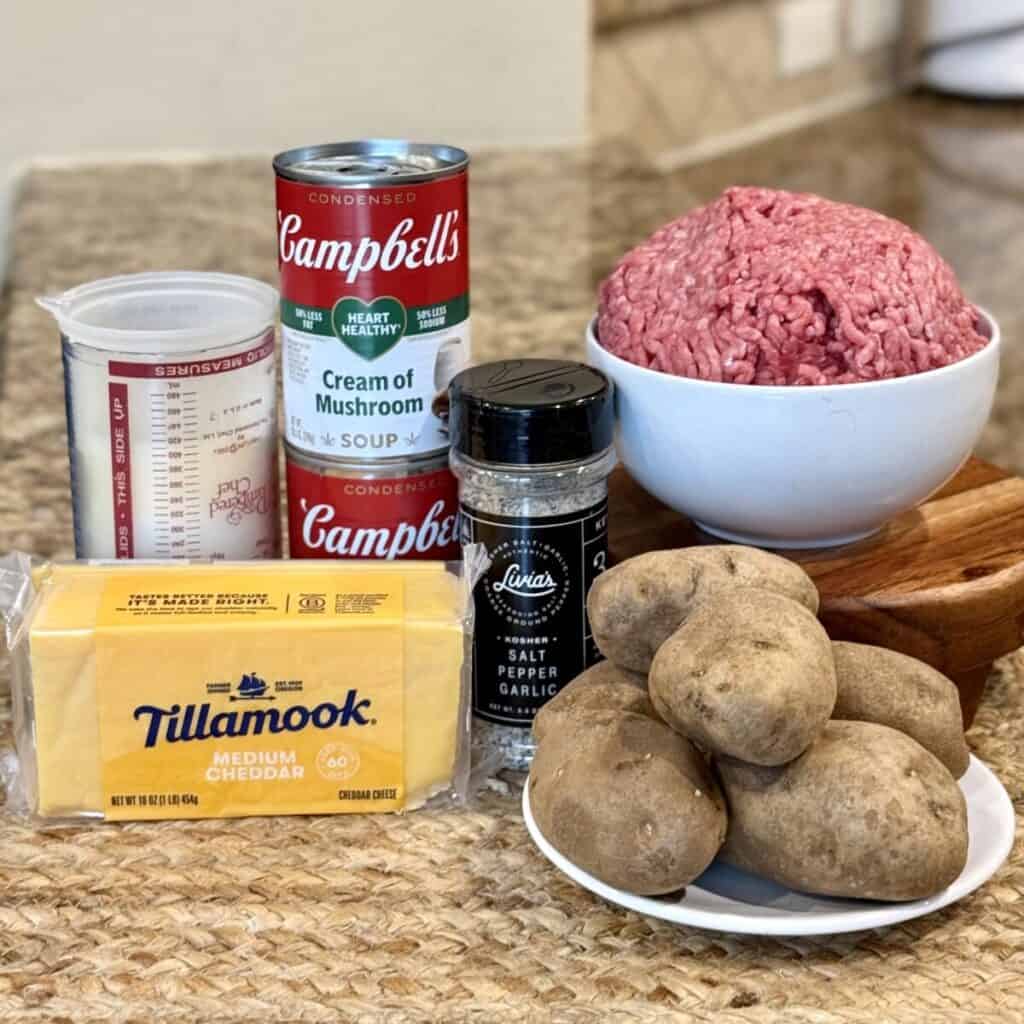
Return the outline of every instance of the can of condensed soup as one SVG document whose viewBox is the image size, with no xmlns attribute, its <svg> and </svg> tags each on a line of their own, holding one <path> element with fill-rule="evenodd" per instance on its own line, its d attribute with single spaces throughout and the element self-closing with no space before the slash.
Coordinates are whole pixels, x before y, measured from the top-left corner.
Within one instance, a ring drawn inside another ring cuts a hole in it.
<svg viewBox="0 0 1024 1024">
<path fill-rule="evenodd" d="M 468 268 L 467 153 L 454 147 L 392 140 L 365 140 L 293 149 L 275 157 L 286 439 L 295 451 L 350 461 L 412 458 L 448 447 L 436 406 L 452 377 L 468 363 L 470 346 Z"/>
<path fill-rule="evenodd" d="M 228 274 L 167 272 L 129 275 L 95 281 L 37 301 L 58 320 L 62 341 L 76 556 L 91 559 L 161 558 L 266 559 L 280 555 L 275 338 L 276 290 L 260 281 Z"/>
<path fill-rule="evenodd" d="M 423 456 L 375 462 L 328 459 L 304 453 L 285 442 L 290 552 L 292 558 L 428 559 L 451 560 L 460 557 L 457 482 L 449 468 L 447 450 Z"/>
</svg>

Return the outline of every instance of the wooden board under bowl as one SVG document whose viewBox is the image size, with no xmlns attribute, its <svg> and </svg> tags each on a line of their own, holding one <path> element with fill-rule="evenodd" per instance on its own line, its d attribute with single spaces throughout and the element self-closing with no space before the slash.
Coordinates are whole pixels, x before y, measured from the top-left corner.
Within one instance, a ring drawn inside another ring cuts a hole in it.
<svg viewBox="0 0 1024 1024">
<path fill-rule="evenodd" d="M 920 507 L 891 521 L 881 532 L 865 540 L 838 548 L 778 552 L 800 563 L 815 581 L 821 594 L 821 619 L 832 638 L 877 644 L 923 659 L 953 679 L 959 688 L 966 728 L 973 720 L 993 661 L 1024 644 L 1024 480 L 973 457 L 953 479 Z M 660 503 L 619 468 L 610 480 L 610 548 L 613 562 L 647 551 L 723 541 L 698 531 L 689 520 Z"/>
</svg>

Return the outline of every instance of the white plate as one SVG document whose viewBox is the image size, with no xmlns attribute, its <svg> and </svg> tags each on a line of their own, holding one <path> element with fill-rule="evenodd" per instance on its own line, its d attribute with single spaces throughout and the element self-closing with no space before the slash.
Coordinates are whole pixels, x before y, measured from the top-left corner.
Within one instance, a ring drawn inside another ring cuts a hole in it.
<svg viewBox="0 0 1024 1024">
<path fill-rule="evenodd" d="M 613 888 L 581 870 L 549 844 L 536 825 L 530 809 L 528 784 L 523 791 L 523 814 L 529 834 L 543 855 L 574 882 L 607 900 L 640 913 L 684 925 L 727 932 L 766 935 L 799 935 L 832 934 L 882 927 L 925 915 L 963 898 L 990 878 L 1005 860 L 1013 844 L 1015 825 L 1013 806 L 1002 784 L 985 765 L 972 755 L 969 768 L 959 782 L 967 803 L 969 834 L 968 861 L 962 873 L 947 889 L 932 897 L 912 902 L 890 903 L 822 897 L 791 890 L 716 861 L 681 896 L 661 899 L 638 896 Z"/>
</svg>

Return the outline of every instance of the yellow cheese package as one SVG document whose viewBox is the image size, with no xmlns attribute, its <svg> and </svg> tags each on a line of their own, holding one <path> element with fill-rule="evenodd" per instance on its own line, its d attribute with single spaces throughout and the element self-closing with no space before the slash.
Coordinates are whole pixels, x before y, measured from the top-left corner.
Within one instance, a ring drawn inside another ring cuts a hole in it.
<svg viewBox="0 0 1024 1024">
<path fill-rule="evenodd" d="M 13 665 L 12 691 L 16 762 L 7 802 L 41 818 L 126 820 L 414 810 L 433 798 L 461 799 L 468 781 L 469 689 L 473 588 L 484 558 L 479 548 L 468 548 L 463 562 L 80 562 L 33 565 L 23 554 L 0 559 L 0 599 Z"/>
</svg>

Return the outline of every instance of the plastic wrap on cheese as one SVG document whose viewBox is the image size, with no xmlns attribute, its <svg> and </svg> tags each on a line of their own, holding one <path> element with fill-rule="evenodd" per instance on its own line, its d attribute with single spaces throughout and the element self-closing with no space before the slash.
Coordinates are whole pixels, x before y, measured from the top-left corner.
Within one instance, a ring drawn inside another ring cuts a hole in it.
<svg viewBox="0 0 1024 1024">
<path fill-rule="evenodd" d="M 7 803 L 45 819 L 92 818 L 124 820 L 411 810 L 442 794 L 462 798 L 467 783 L 472 591 L 483 555 L 468 548 L 464 562 L 87 562 L 32 565 L 20 554 L 0 560 L 0 600 L 14 666 L 12 689 L 18 771 Z"/>
</svg>

